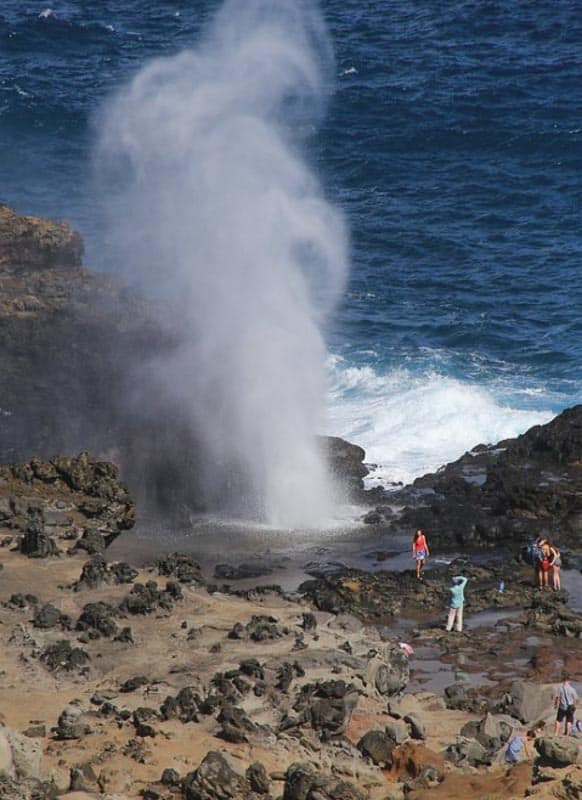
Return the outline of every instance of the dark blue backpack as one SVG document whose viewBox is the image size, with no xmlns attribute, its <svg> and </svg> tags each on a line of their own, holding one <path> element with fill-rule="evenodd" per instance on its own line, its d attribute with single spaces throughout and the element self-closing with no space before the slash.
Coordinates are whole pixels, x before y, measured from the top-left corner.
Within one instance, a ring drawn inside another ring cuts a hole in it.
<svg viewBox="0 0 582 800">
<path fill-rule="evenodd" d="M 542 560 L 543 554 L 541 548 L 535 543 L 531 543 L 524 548 L 523 557 L 526 563 L 531 565 L 535 565 Z"/>
</svg>

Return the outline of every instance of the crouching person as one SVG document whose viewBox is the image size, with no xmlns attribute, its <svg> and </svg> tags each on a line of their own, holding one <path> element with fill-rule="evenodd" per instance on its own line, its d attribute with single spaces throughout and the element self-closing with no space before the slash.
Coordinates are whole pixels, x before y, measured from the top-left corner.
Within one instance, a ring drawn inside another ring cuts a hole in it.
<svg viewBox="0 0 582 800">
<path fill-rule="evenodd" d="M 509 764 L 517 763 L 527 758 L 527 759 L 531 758 L 531 752 L 528 743 L 528 739 L 524 728 L 517 728 L 508 743 L 505 753 L 505 762 Z"/>
</svg>

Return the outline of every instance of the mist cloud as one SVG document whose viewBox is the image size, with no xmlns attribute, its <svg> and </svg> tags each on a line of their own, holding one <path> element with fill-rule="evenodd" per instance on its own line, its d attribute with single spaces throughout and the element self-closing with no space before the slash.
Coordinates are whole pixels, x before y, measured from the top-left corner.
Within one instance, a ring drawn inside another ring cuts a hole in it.
<svg viewBox="0 0 582 800">
<path fill-rule="evenodd" d="M 108 193 L 111 241 L 130 281 L 148 294 L 168 301 L 179 316 L 180 344 L 164 362 L 152 362 L 148 375 L 186 415 L 205 452 L 209 487 L 227 485 L 237 508 L 279 526 L 319 525 L 330 513 L 330 486 L 313 436 L 324 428 L 325 368 L 324 325 L 342 293 L 347 271 L 346 232 L 342 215 L 326 201 L 319 183 L 302 155 L 302 141 L 322 119 L 332 71 L 331 50 L 322 18 L 314 3 L 298 0 L 230 0 L 224 4 L 196 48 L 147 65 L 103 108 L 96 162 Z"/>
</svg>

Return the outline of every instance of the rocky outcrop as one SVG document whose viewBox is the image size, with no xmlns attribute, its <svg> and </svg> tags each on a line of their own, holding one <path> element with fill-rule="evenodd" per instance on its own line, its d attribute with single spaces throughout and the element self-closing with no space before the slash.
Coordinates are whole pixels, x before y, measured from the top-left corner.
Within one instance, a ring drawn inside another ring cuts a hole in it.
<svg viewBox="0 0 582 800">
<path fill-rule="evenodd" d="M 351 500 L 361 500 L 364 487 L 364 478 L 368 475 L 369 470 L 364 463 L 365 451 L 359 446 L 338 437 L 327 436 L 329 437 L 319 437 L 320 446 L 330 468 L 331 475 Z"/>
<path fill-rule="evenodd" d="M 83 253 L 83 243 L 79 234 L 71 230 L 68 222 L 56 223 L 37 217 L 18 215 L 6 205 L 0 203 L 0 267 L 14 267 L 43 270 L 57 266 L 66 267 L 80 267 Z"/>
<path fill-rule="evenodd" d="M 56 452 L 70 454 L 86 449 L 100 457 L 114 458 L 134 495 L 153 509 L 176 513 L 204 508 L 208 483 L 201 474 L 208 468 L 192 424 L 192 418 L 159 377 L 159 365 L 177 352 L 183 339 L 181 313 L 162 304 L 155 305 L 128 291 L 117 278 L 82 267 L 83 244 L 79 234 L 71 230 L 67 222 L 58 223 L 36 217 L 21 216 L 0 204 L 0 374 L 3 380 L 0 413 L 0 463 L 18 462 L 36 456 L 46 460 Z M 367 472 L 362 449 L 334 437 L 320 438 L 335 478 L 351 493 L 362 489 L 362 478 Z"/>
<path fill-rule="evenodd" d="M 565 548 L 579 549 L 582 544 L 582 404 L 563 412 L 548 424 L 534 427 L 521 436 L 490 446 L 480 445 L 457 461 L 448 464 L 436 473 L 417 479 L 412 486 L 390 495 L 391 504 L 404 506 L 404 511 L 396 521 L 382 515 L 382 507 L 377 508 L 376 522 L 385 521 L 393 529 L 411 531 L 420 527 L 430 532 L 432 544 L 439 547 L 455 547 L 496 546 L 501 543 L 513 542 L 518 545 L 531 541 L 539 534 L 549 535 Z"/>
<path fill-rule="evenodd" d="M 86 449 L 100 457 L 113 454 L 133 492 L 149 498 L 151 505 L 171 507 L 196 495 L 198 449 L 184 414 L 176 407 L 171 407 L 162 389 L 148 370 L 152 360 L 164 357 L 177 346 L 176 317 L 132 294 L 113 276 L 93 272 L 80 265 L 83 249 L 81 237 L 66 224 L 17 214 L 5 206 L 0 206 L 0 371 L 3 386 L 0 413 L 0 463 L 18 462 L 36 456 L 46 460 L 56 452 L 70 454 Z M 146 394 L 147 403 L 137 401 Z"/>
<path fill-rule="evenodd" d="M 135 505 L 126 487 L 119 479 L 117 467 L 109 462 L 98 461 L 85 452 L 74 458 L 56 456 L 46 461 L 36 458 L 22 464 L 0 466 L 0 528 L 22 536 L 20 547 L 23 553 L 32 557 L 47 557 L 58 553 L 57 540 L 69 543 L 78 539 L 82 549 L 87 549 L 88 541 L 100 538 L 103 545 L 111 543 L 122 531 L 132 528 L 135 521 Z"/>
<path fill-rule="evenodd" d="M 469 579 L 466 594 L 466 606 L 472 612 L 492 608 L 515 607 L 529 600 L 532 605 L 537 602 L 530 567 L 520 569 L 519 564 L 509 560 L 499 565 L 484 566 L 467 563 L 434 568 L 427 572 L 423 581 L 417 580 L 412 570 L 402 573 L 381 571 L 372 573 L 356 569 L 341 568 L 331 574 L 313 571 L 314 578 L 301 584 L 299 589 L 318 609 L 336 614 L 350 612 L 367 621 L 379 620 L 398 616 L 412 609 L 428 611 L 437 608 L 446 608 L 450 597 L 449 590 L 452 576 L 458 574 L 460 568 Z M 550 599 L 544 600 L 544 609 L 539 614 L 540 621 L 547 621 L 560 613 L 557 609 L 563 605 L 563 598 L 552 594 Z M 502 580 L 506 585 L 504 591 L 499 593 L 498 586 Z"/>
</svg>

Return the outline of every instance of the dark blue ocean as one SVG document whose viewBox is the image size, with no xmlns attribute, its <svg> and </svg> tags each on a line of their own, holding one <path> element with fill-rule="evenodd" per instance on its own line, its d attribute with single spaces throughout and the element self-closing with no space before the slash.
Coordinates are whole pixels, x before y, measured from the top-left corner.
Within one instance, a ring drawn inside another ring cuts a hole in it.
<svg viewBox="0 0 582 800">
<path fill-rule="evenodd" d="M 329 199 L 345 212 L 351 234 L 351 271 L 348 290 L 328 329 L 329 431 L 364 445 L 382 480 L 405 480 L 437 466 L 476 444 L 515 435 L 582 399 L 582 240 L 580 234 L 582 184 L 582 14 L 575 0 L 512 0 L 431 2 L 420 0 L 323 0 L 322 6 L 335 51 L 335 78 L 324 123 L 306 142 L 306 157 L 315 169 Z M 105 0 L 89 2 L 2 0 L 0 7 L 0 199 L 21 212 L 68 219 L 85 236 L 87 265 L 102 270 L 103 236 L 91 172 L 96 111 L 108 96 L 154 57 L 172 55 L 192 46 L 219 3 L 212 0 Z"/>
</svg>

